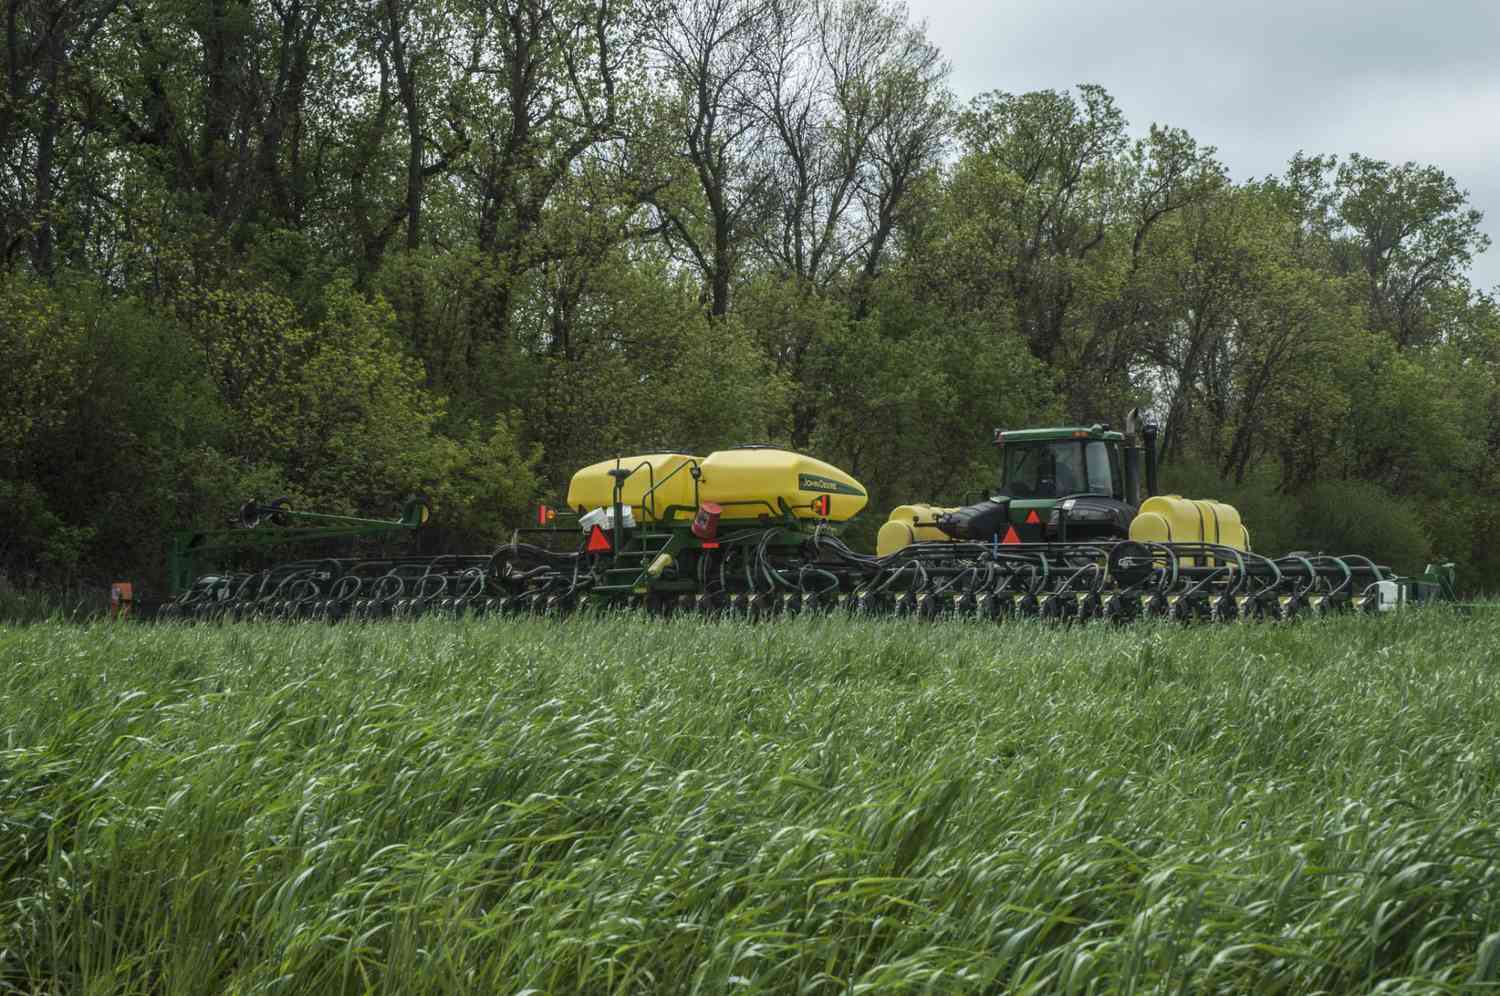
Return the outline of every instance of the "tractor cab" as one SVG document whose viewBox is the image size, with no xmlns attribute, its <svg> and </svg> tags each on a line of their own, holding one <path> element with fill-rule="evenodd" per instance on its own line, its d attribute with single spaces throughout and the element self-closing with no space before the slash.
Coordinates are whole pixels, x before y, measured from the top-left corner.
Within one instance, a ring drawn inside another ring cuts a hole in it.
<svg viewBox="0 0 1500 996">
<path fill-rule="evenodd" d="M 1126 496 L 1121 450 L 1123 435 L 1096 426 L 1092 429 L 1064 429 L 1024 430 L 998 433 L 996 441 L 1001 453 L 1000 493 L 1016 499 L 1058 499 L 1081 494 L 1108 496 L 1124 501 Z"/>
<path fill-rule="evenodd" d="M 1107 425 L 1019 430 L 996 430 L 994 439 L 1000 455 L 999 499 L 1008 500 L 1010 520 L 1022 542 L 1093 539 L 1126 536 L 1141 499 L 1140 460 L 1145 452 L 1148 494 L 1155 490 L 1154 426 L 1144 426 L 1145 445 L 1134 445 L 1124 432 L 1112 431 Z M 1134 414 L 1128 427 L 1132 435 L 1137 431 Z"/>
</svg>

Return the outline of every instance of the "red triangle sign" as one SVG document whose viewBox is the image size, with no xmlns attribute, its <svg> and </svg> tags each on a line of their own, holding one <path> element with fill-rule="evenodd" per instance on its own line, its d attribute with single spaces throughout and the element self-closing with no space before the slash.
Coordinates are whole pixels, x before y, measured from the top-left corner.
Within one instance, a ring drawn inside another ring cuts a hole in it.
<svg viewBox="0 0 1500 996">
<path fill-rule="evenodd" d="M 592 553 L 609 552 L 612 548 L 609 538 L 601 526 L 595 525 L 592 529 L 586 547 L 587 552 Z"/>
<path fill-rule="evenodd" d="M 1025 519 L 1025 524 L 1036 525 L 1041 525 L 1042 521 L 1035 509 L 1029 511 Z"/>
<path fill-rule="evenodd" d="M 1013 525 L 1008 527 L 1006 532 L 1001 541 L 1004 544 L 1019 544 L 1021 541 Z"/>
</svg>

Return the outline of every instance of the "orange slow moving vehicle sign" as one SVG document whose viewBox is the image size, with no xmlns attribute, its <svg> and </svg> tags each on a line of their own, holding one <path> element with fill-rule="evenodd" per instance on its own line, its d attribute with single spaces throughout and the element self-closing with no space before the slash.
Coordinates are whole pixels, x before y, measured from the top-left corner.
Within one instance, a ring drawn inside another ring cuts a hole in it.
<svg viewBox="0 0 1500 996">
<path fill-rule="evenodd" d="M 129 616 L 133 602 L 133 584 L 129 582 L 116 582 L 112 584 L 110 597 L 112 618 L 124 618 Z"/>
</svg>

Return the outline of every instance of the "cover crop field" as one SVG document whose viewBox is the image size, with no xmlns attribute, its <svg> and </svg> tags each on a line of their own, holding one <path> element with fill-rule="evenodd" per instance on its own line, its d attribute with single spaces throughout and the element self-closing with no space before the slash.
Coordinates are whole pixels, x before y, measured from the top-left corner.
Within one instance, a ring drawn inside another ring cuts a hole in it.
<svg viewBox="0 0 1500 996">
<path fill-rule="evenodd" d="M 1500 617 L 1465 619 L 1437 610 L 1390 618 L 1253 626 L 1095 628 L 801 619 L 756 626 L 638 619 L 211 628 L 46 624 L 0 630 L 0 993 L 174 993 L 493 992 L 597 993 L 1196 992 L 1471 992 L 1500 980 L 1500 696 Z"/>
</svg>

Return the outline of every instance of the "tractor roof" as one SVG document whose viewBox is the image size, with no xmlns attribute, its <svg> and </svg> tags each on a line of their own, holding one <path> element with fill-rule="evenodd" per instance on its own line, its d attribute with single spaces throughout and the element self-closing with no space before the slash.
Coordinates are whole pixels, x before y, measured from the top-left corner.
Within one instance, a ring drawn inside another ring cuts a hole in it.
<svg viewBox="0 0 1500 996">
<path fill-rule="evenodd" d="M 1092 426 L 1079 426 L 1010 430 L 996 429 L 995 434 L 995 442 L 1016 443 L 1042 441 L 1064 440 L 1072 438 L 1114 441 L 1124 441 L 1123 433 L 1108 430 L 1106 426 L 1096 424 Z"/>
</svg>

